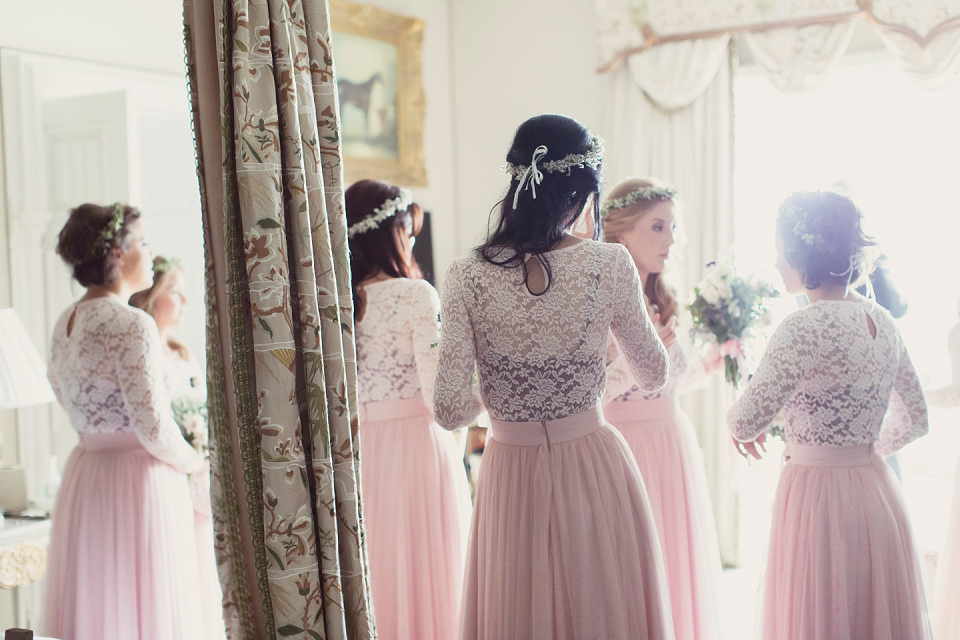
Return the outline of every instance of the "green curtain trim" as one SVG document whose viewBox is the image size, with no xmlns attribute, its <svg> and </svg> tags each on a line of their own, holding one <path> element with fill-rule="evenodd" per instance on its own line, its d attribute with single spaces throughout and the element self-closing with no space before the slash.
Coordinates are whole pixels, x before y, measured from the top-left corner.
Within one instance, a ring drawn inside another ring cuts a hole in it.
<svg viewBox="0 0 960 640">
<path fill-rule="evenodd" d="M 240 516 L 234 479 L 233 449 L 229 434 L 227 402 L 219 344 L 220 334 L 219 318 L 215 311 L 215 295 L 212 252 L 208 217 L 204 216 L 202 222 L 204 242 L 206 329 L 206 350 L 209 423 L 216 443 L 217 454 L 214 460 L 222 487 L 219 513 L 226 525 L 226 547 L 225 558 L 218 558 L 218 565 L 223 561 L 229 563 L 236 595 L 236 605 L 244 640 L 255 640 L 253 619 L 250 609 L 250 595 L 243 577 L 242 539 L 240 529 Z M 194 142 L 195 161 L 202 211 L 209 212 L 209 207 L 204 179 L 205 173 L 202 157 L 202 144 L 196 130 L 196 118 L 199 112 L 198 86 L 191 29 L 184 14 L 184 31 L 186 82 L 191 104 L 190 124 Z"/>
<path fill-rule="evenodd" d="M 235 401 L 237 405 L 238 431 L 252 545 L 266 636 L 270 640 L 277 640 L 276 624 L 269 585 L 267 553 L 264 539 L 262 458 L 260 443 L 253 430 L 256 421 L 252 391 L 254 383 L 246 346 L 249 342 L 249 301 L 246 294 L 245 261 L 241 258 L 238 222 L 235 216 L 237 209 L 237 196 L 234 116 L 233 101 L 233 45 L 231 0 L 222 0 L 222 16 L 221 27 L 223 71 L 222 90 L 222 112 L 224 152 L 224 229 L 227 269 L 227 287 L 229 308 Z"/>
</svg>

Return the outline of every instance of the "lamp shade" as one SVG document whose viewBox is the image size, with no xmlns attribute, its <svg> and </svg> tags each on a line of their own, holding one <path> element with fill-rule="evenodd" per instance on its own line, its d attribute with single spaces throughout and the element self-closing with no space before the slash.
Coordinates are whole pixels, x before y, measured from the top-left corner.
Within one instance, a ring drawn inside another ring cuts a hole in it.
<svg viewBox="0 0 960 640">
<path fill-rule="evenodd" d="M 55 400 L 55 396 L 46 376 L 46 367 L 13 308 L 0 309 L 0 408 L 12 408 L 47 403 Z"/>
</svg>

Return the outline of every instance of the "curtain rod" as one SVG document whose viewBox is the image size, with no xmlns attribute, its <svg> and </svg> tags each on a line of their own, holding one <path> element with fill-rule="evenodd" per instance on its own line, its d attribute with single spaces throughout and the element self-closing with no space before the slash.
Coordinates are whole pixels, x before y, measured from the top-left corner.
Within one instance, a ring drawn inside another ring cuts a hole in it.
<svg viewBox="0 0 960 640">
<path fill-rule="evenodd" d="M 728 33 L 749 32 L 760 32 L 773 29 L 784 28 L 798 28 L 820 24 L 828 24 L 850 20 L 860 16 L 869 16 L 869 12 L 862 8 L 857 10 L 843 13 L 799 19 L 790 19 L 745 25 L 736 27 L 717 28 L 663 36 L 658 36 L 648 24 L 644 24 L 642 28 L 644 42 L 640 45 L 623 50 L 612 59 L 597 69 L 597 73 L 603 74 L 619 67 L 625 60 L 633 55 L 641 53 L 661 44 L 721 36 Z M 906 31 L 912 33 L 909 29 L 902 28 Z"/>
</svg>

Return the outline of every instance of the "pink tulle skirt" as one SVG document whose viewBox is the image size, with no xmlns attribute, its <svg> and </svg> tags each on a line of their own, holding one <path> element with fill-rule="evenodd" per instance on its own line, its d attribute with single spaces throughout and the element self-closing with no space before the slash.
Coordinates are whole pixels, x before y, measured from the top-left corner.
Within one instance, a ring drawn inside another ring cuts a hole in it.
<svg viewBox="0 0 960 640">
<path fill-rule="evenodd" d="M 958 465 L 955 477 L 951 509 L 945 544 L 937 562 L 936 579 L 934 594 L 933 619 L 934 637 L 938 640 L 954 640 L 960 638 L 960 465 Z"/>
<path fill-rule="evenodd" d="M 570 639 L 636 640 L 673 638 L 672 623 L 657 535 L 648 500 L 633 454 L 619 432 L 606 424 L 599 407 L 547 423 L 492 421 L 476 491 L 464 593 L 462 638 L 491 640 Z"/>
<path fill-rule="evenodd" d="M 134 639 L 139 640 L 206 640 L 200 602 L 198 559 L 193 512 L 186 475 L 153 457 L 142 446 L 134 434 L 100 435 L 81 434 L 81 441 L 68 460 L 53 514 L 45 604 L 45 634 L 64 640 Z"/>
<path fill-rule="evenodd" d="M 891 469 L 866 445 L 835 447 L 789 444 L 790 457 L 782 473 L 776 497 L 762 604 L 761 625 L 763 640 L 929 640 L 931 636 L 920 562 L 900 491 Z"/>
<path fill-rule="evenodd" d="M 360 418 L 360 449 L 363 510 L 374 610 L 379 640 L 450 640 L 456 636 L 470 511 L 470 497 L 462 453 L 457 451 L 454 435 L 436 425 L 423 399 L 413 399 L 362 404 Z"/>
<path fill-rule="evenodd" d="M 677 640 L 712 640 L 720 637 L 718 594 L 721 563 L 714 519 L 701 452 L 692 425 L 676 404 L 675 396 L 665 396 L 655 399 L 610 403 L 604 408 L 605 418 L 621 432 L 635 456 L 646 487 L 661 543 L 675 631 Z"/>
</svg>

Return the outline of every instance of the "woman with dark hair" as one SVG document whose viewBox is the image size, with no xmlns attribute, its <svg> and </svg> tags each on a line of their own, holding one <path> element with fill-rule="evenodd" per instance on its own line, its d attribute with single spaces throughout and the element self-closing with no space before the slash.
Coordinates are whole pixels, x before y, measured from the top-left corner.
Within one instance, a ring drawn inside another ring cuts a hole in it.
<svg viewBox="0 0 960 640">
<path fill-rule="evenodd" d="M 854 292 L 871 268 L 874 243 L 861 229 L 862 214 L 850 199 L 831 192 L 797 192 L 780 205 L 776 228 L 777 265 L 788 293 L 805 293 L 812 304 L 788 316 L 773 334 L 752 381 L 726 417 L 733 436 L 753 455 L 759 455 L 753 443 L 782 409 L 786 419 L 787 458 L 775 499 L 762 611 L 762 637 L 766 640 L 844 640 L 851 639 L 927 640 L 931 637 L 919 557 L 894 472 L 881 459 L 928 432 L 927 410 L 920 384 L 894 320 L 882 307 Z"/>
<path fill-rule="evenodd" d="M 636 267 L 622 246 L 573 237 L 570 231 L 583 214 L 591 216 L 597 229 L 603 142 L 574 120 L 560 115 L 541 115 L 519 126 L 506 159 L 511 184 L 501 204 L 498 225 L 483 246 L 453 262 L 447 274 L 442 310 L 443 325 L 434 398 L 437 421 L 449 430 L 469 425 L 485 404 L 492 420 L 475 497 L 460 636 L 464 639 L 597 638 L 628 640 L 674 637 L 655 524 L 637 464 L 622 436 L 604 420 L 599 404 L 604 386 L 606 338 L 612 329 L 640 387 L 651 392 L 663 386 L 667 377 L 667 355 L 646 312 Z"/>
<path fill-rule="evenodd" d="M 435 424 L 431 411 L 439 332 L 439 298 L 435 289 L 422 278 L 410 251 L 423 218 L 421 210 L 407 191 L 381 181 L 361 180 L 346 190 L 345 198 L 356 314 L 363 512 L 378 636 L 384 640 L 448 640 L 456 635 L 471 500 L 464 467 L 453 437 Z"/>
<path fill-rule="evenodd" d="M 207 398 L 203 375 L 199 365 L 184 343 L 176 338 L 175 331 L 182 323 L 187 300 L 184 293 L 185 276 L 178 262 L 158 256 L 153 260 L 153 283 L 151 287 L 133 294 L 129 301 L 131 305 L 149 313 L 157 324 L 162 346 L 165 389 L 172 404 L 173 414 L 186 440 L 200 453 L 206 457 L 208 449 L 208 426 L 206 418 Z M 213 640 L 225 638 L 221 590 L 214 551 L 213 525 L 210 492 L 210 469 L 206 464 L 202 470 L 190 475 L 190 485 L 197 545 L 205 639 Z"/>
<path fill-rule="evenodd" d="M 648 309 L 667 348 L 670 361 L 669 379 L 665 388 L 650 394 L 637 387 L 619 350 L 612 344 L 613 358 L 608 357 L 604 416 L 621 432 L 634 453 L 647 488 L 662 547 L 676 640 L 706 640 L 718 638 L 720 629 L 717 595 L 721 567 L 718 542 L 702 455 L 692 423 L 679 406 L 679 396 L 722 367 L 722 359 L 716 346 L 702 357 L 689 361 L 679 340 L 672 339 L 678 312 L 677 293 L 665 282 L 664 273 L 677 228 L 676 189 L 647 179 L 631 179 L 613 188 L 601 211 L 604 241 L 622 244 L 629 252 L 639 272 Z"/>
<path fill-rule="evenodd" d="M 101 640 L 105 638 L 137 638 L 141 640 L 204 639 L 198 586 L 199 578 L 193 516 L 186 475 L 203 469 L 204 459 L 184 439 L 174 420 L 163 382 L 162 348 L 156 323 L 149 315 L 126 304 L 131 294 L 151 286 L 152 252 L 147 248 L 138 209 L 118 203 L 108 207 L 85 204 L 73 210 L 60 233 L 57 252 L 72 269 L 74 278 L 88 291 L 65 311 L 55 326 L 48 374 L 54 390 L 81 439 L 67 462 L 53 514 L 45 604 L 46 634 L 67 640 Z"/>
</svg>

